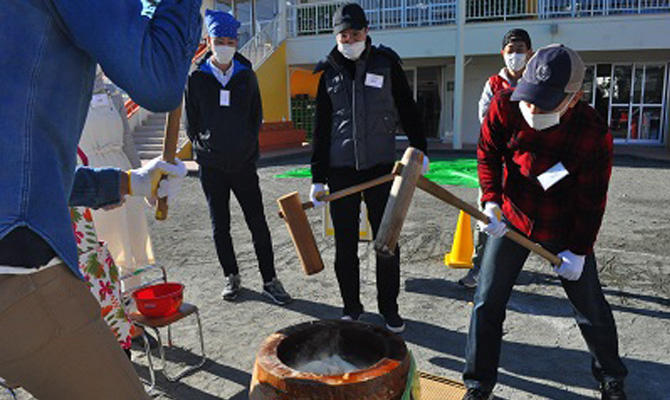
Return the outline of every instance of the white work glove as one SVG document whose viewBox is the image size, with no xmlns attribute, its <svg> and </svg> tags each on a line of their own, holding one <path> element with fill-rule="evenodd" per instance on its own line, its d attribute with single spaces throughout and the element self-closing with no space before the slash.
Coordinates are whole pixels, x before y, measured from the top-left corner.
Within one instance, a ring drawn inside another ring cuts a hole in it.
<svg viewBox="0 0 670 400">
<path fill-rule="evenodd" d="M 423 162 L 421 174 L 426 174 L 429 170 L 429 160 L 428 156 L 424 155 L 423 158 Z"/>
<path fill-rule="evenodd" d="M 501 221 L 500 217 L 501 213 L 500 208 L 498 204 L 494 202 L 486 202 L 483 212 L 490 220 L 488 224 L 481 221 L 477 221 L 480 230 L 484 232 L 488 235 L 494 238 L 499 238 L 505 235 L 508 230 L 507 226 Z"/>
<path fill-rule="evenodd" d="M 172 201 L 178 194 L 180 190 L 183 177 L 177 176 L 168 175 L 167 179 L 160 180 L 159 184 L 156 190 L 156 197 L 147 198 L 147 201 L 152 207 L 156 205 L 158 198 L 167 198 L 168 207 Z"/>
<path fill-rule="evenodd" d="M 313 183 L 310 190 L 310 200 L 313 204 L 315 208 L 320 208 L 325 206 L 325 202 L 317 200 L 317 195 L 322 194 L 324 195 L 327 190 L 327 186 L 321 183 Z"/>
<path fill-rule="evenodd" d="M 569 250 L 566 250 L 558 254 L 558 257 L 561 258 L 562 262 L 559 266 L 554 266 L 553 269 L 555 273 L 566 280 L 575 281 L 579 279 L 583 271 L 585 260 L 585 256 L 575 254 Z"/>
<path fill-rule="evenodd" d="M 168 163 L 158 157 L 153 159 L 140 168 L 128 171 L 130 179 L 129 195 L 146 197 L 150 203 L 155 202 L 157 196 L 162 197 L 167 194 L 168 196 L 175 195 L 178 190 L 180 182 L 187 174 L 187 169 L 183 162 L 179 159 L 175 159 L 175 164 Z M 162 175 L 167 175 L 168 179 L 161 181 Z M 159 183 L 161 188 L 158 194 Z"/>
</svg>

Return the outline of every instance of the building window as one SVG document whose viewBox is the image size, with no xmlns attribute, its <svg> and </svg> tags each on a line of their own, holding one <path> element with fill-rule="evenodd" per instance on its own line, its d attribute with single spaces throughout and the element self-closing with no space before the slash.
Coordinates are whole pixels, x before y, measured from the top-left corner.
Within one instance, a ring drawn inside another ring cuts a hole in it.
<svg viewBox="0 0 670 400">
<path fill-rule="evenodd" d="M 649 63 L 618 63 L 590 65 L 587 67 L 584 83 L 585 98 L 601 115 L 608 122 L 616 143 L 637 143 L 660 144 L 664 142 L 664 121 L 666 113 L 667 71 L 667 66 L 663 64 Z"/>
</svg>

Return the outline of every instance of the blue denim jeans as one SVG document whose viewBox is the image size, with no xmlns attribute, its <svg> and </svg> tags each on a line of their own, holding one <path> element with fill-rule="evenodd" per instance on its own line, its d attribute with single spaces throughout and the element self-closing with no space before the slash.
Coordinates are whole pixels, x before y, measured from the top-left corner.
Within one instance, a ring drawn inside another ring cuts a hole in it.
<svg viewBox="0 0 670 400">
<path fill-rule="evenodd" d="M 502 337 L 502 328 L 505 317 L 505 310 L 514 284 L 529 254 L 528 250 L 506 237 L 498 238 L 489 237 L 484 251 L 466 347 L 466 363 L 463 377 L 467 387 L 490 391 L 496 383 Z M 592 371 L 597 380 L 623 379 L 627 374 L 627 370 L 619 357 L 617 332 L 611 309 L 604 297 L 597 273 L 595 254 L 591 253 L 586 258 L 583 273 L 578 281 L 560 280 L 572 306 L 576 321 L 586 342 L 592 358 Z M 554 252 L 563 251 L 564 247 L 544 243 L 545 247 Z"/>
</svg>

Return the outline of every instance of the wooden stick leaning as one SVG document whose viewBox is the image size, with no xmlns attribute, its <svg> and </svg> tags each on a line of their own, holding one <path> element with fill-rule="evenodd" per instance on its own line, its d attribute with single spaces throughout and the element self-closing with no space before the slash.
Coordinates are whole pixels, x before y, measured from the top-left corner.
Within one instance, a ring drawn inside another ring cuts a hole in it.
<svg viewBox="0 0 670 400">
<path fill-rule="evenodd" d="M 182 103 L 180 102 L 179 106 L 168 114 L 166 118 L 166 123 L 164 135 L 162 158 L 167 162 L 174 163 L 177 149 L 178 140 L 182 110 Z M 166 220 L 168 213 L 168 208 L 167 197 L 163 197 L 158 199 L 155 217 L 158 220 Z M 160 180 L 167 179 L 167 175 L 163 175 Z"/>
<path fill-rule="evenodd" d="M 489 223 L 489 218 L 474 206 L 462 200 L 450 192 L 439 185 L 422 176 L 420 176 L 417 182 L 417 187 L 453 206 L 462 210 L 478 220 Z M 505 236 L 531 251 L 534 252 L 544 258 L 552 264 L 556 266 L 560 265 L 562 261 L 559 257 L 547 250 L 539 244 L 532 241 L 517 232 L 509 229 Z"/>
</svg>

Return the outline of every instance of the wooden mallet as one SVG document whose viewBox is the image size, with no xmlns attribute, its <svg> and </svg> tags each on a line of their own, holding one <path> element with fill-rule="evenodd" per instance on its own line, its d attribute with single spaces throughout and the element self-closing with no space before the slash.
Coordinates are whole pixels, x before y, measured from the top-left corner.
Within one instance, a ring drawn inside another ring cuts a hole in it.
<svg viewBox="0 0 670 400">
<path fill-rule="evenodd" d="M 164 135 L 162 158 L 167 162 L 174 163 L 178 143 L 178 139 L 180 127 L 180 123 L 182 111 L 182 104 L 181 101 L 179 106 L 168 114 L 166 118 L 166 123 Z M 168 213 L 168 208 L 167 197 L 163 197 L 158 199 L 155 217 L 158 220 L 166 220 Z M 163 175 L 160 179 L 167 179 L 167 175 Z"/>
<path fill-rule="evenodd" d="M 421 175 L 424 155 L 420 150 L 409 146 L 404 153 L 400 162 L 402 165 L 402 170 L 399 174 L 395 176 L 386 205 L 378 233 L 377 234 L 374 247 L 379 254 L 389 256 L 393 255 L 399 238 L 401 229 L 409 208 L 418 179 Z"/>
<path fill-rule="evenodd" d="M 279 216 L 284 219 L 295 247 L 304 271 L 308 275 L 316 274 L 325 268 L 305 211 L 314 206 L 312 202 L 308 202 L 302 203 L 298 192 L 293 192 L 281 197 L 277 201 L 280 209 Z M 336 200 L 365 190 L 369 188 L 389 182 L 394 179 L 394 172 L 377 178 L 333 193 L 328 195 L 318 196 L 319 201 L 328 202 Z"/>
</svg>

